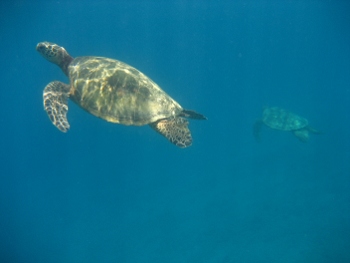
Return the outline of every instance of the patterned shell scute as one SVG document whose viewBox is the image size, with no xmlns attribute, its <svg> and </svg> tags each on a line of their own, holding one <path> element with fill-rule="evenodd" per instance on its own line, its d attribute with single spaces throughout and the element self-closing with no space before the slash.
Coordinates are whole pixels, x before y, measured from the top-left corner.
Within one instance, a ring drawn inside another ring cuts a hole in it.
<svg viewBox="0 0 350 263">
<path fill-rule="evenodd" d="M 122 62 L 116 60 L 100 57 L 78 57 L 69 65 L 69 75 L 72 87 L 70 98 L 83 108 L 94 115 L 111 122 L 129 125 L 143 125 L 151 123 L 161 119 L 176 116 L 182 111 L 182 107 L 168 95 L 155 83 L 145 75 L 136 69 Z"/>
<path fill-rule="evenodd" d="M 299 116 L 286 110 L 275 107 L 270 107 L 272 108 L 268 108 L 264 109 L 263 114 L 263 122 L 268 126 L 274 129 L 288 131 L 298 130 L 303 128 L 307 126 L 308 125 L 308 121 L 306 119 Z"/>
</svg>

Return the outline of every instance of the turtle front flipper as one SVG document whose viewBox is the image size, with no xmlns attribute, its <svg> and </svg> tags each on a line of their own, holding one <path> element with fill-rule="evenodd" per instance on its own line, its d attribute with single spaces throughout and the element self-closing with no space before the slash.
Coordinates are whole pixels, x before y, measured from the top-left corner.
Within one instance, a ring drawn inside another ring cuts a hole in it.
<svg viewBox="0 0 350 263">
<path fill-rule="evenodd" d="M 70 126 L 67 119 L 66 115 L 68 110 L 68 101 L 70 86 L 61 82 L 57 81 L 53 81 L 46 86 L 43 93 L 44 107 L 49 117 L 52 122 L 59 130 L 63 132 L 67 132 Z"/>
<path fill-rule="evenodd" d="M 175 117 L 173 118 L 163 119 L 156 122 L 150 124 L 151 127 L 158 132 L 164 136 L 172 143 L 181 148 L 185 148 L 191 146 L 192 144 L 192 137 L 189 129 L 188 128 L 188 121 L 185 119 L 181 117 Z"/>
<path fill-rule="evenodd" d="M 263 121 L 262 120 L 258 120 L 254 123 L 253 130 L 253 134 L 256 140 L 256 141 L 260 142 L 261 140 L 261 139 L 260 135 L 263 124 Z"/>
</svg>

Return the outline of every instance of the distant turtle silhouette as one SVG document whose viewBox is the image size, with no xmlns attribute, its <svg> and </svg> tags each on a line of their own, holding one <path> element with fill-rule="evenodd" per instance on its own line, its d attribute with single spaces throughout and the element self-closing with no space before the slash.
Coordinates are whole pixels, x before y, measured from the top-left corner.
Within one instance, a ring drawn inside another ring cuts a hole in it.
<svg viewBox="0 0 350 263">
<path fill-rule="evenodd" d="M 269 127 L 273 129 L 284 131 L 290 131 L 301 141 L 306 143 L 309 139 L 309 133 L 320 134 L 321 132 L 313 128 L 308 125 L 308 120 L 295 114 L 283 109 L 276 107 L 266 107 L 263 111 L 263 115 L 261 119 L 256 122 L 254 126 L 254 135 L 258 141 L 260 139 L 260 135 L 261 129 L 264 124 Z"/>
<path fill-rule="evenodd" d="M 43 96 L 44 100 L 44 107 L 53 124 L 64 133 L 70 128 L 66 115 L 68 111 L 68 98 L 88 112 L 109 122 L 137 126 L 149 124 L 152 128 L 164 136 L 175 145 L 182 148 L 190 146 L 192 142 L 192 137 L 188 125 L 188 121 L 183 117 L 204 120 L 205 116 L 194 111 L 184 109 L 149 78 L 136 69 L 120 61 L 102 57 L 88 56 L 72 58 L 64 48 L 49 42 L 42 42 L 37 45 L 36 49 L 44 58 L 60 67 L 65 74 L 69 77 L 70 85 L 55 80 L 45 87 Z"/>
</svg>

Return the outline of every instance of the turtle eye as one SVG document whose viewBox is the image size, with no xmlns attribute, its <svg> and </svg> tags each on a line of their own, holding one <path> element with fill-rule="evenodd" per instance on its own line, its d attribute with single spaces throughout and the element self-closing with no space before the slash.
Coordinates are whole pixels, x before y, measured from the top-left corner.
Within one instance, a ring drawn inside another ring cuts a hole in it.
<svg viewBox="0 0 350 263">
<path fill-rule="evenodd" d="M 45 47 L 42 45 L 38 45 L 36 49 L 39 51 L 41 51 L 45 50 Z"/>
</svg>

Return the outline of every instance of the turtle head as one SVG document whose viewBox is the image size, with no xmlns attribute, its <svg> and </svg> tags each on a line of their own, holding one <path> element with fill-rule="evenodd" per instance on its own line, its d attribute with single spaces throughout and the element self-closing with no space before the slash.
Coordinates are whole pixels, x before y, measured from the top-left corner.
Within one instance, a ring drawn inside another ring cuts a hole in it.
<svg viewBox="0 0 350 263">
<path fill-rule="evenodd" d="M 67 68 L 68 70 L 68 66 L 73 59 L 64 48 L 59 46 L 56 44 L 48 42 L 41 42 L 37 44 L 36 49 L 41 55 L 49 61 L 59 66 L 63 71 L 66 75 L 68 75 Z"/>
</svg>

